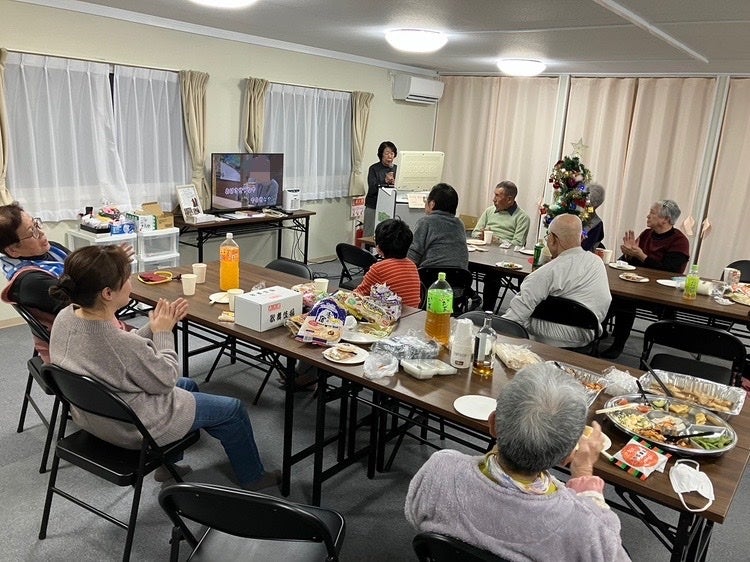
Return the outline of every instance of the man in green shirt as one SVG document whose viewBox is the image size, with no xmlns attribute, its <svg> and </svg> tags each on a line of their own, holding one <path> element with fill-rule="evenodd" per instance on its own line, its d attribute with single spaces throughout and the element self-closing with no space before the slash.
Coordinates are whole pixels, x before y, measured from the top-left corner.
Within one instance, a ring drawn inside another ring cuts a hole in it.
<svg viewBox="0 0 750 562">
<path fill-rule="evenodd" d="M 518 192 L 517 186 L 513 182 L 505 180 L 495 186 L 493 205 L 487 208 L 479 218 L 475 227 L 472 232 L 473 237 L 481 238 L 485 229 L 493 230 L 493 241 L 508 242 L 514 246 L 525 246 L 530 224 L 530 218 L 517 204 L 515 200 Z"/>
<path fill-rule="evenodd" d="M 517 204 L 515 200 L 518 192 L 517 186 L 513 182 L 505 180 L 497 184 L 494 192 L 493 205 L 487 208 L 479 218 L 472 233 L 473 237 L 481 238 L 485 229 L 493 230 L 493 242 L 498 243 L 508 242 L 513 246 L 525 246 L 530 224 L 530 218 Z M 501 274 L 494 272 L 485 274 L 483 294 L 483 304 L 484 310 L 494 310 L 503 278 Z"/>
</svg>

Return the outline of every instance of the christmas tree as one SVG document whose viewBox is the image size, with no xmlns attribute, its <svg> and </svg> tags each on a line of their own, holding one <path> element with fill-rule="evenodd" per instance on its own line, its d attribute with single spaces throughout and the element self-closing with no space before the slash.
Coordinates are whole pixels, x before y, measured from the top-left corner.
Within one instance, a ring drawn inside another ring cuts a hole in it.
<svg viewBox="0 0 750 562">
<path fill-rule="evenodd" d="M 558 215 L 566 213 L 575 214 L 580 218 L 584 228 L 584 236 L 587 230 L 587 225 L 592 215 L 593 211 L 588 202 L 588 190 L 586 186 L 592 179 L 592 174 L 580 160 L 580 156 L 576 153 L 572 156 L 566 156 L 555 164 L 548 181 L 553 185 L 554 191 L 553 195 L 554 201 L 550 204 L 544 204 L 542 211 L 544 215 L 542 220 L 545 227 L 549 226 L 550 222 Z"/>
</svg>

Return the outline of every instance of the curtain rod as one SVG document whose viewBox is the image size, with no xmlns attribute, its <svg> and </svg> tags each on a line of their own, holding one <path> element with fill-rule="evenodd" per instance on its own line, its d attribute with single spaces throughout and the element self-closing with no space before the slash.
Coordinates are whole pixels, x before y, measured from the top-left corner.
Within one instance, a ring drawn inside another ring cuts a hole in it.
<svg viewBox="0 0 750 562">
<path fill-rule="evenodd" d="M 93 62 L 103 64 L 122 66 L 137 68 L 143 68 L 151 70 L 155 70 L 171 72 L 179 72 L 179 70 L 168 68 L 161 68 L 149 66 L 123 63 L 79 57 L 71 56 L 65 56 L 54 54 L 30 51 L 26 51 L 11 49 L 7 49 L 7 51 L 22 54 L 26 54 L 49 57 L 82 61 L 85 62 Z"/>
<path fill-rule="evenodd" d="M 327 88 L 302 84 L 297 84 L 272 80 L 269 79 L 268 82 L 281 85 L 285 85 L 297 87 L 301 87 L 328 91 L 345 93 L 349 93 L 349 94 L 353 93 L 353 90 L 348 90 L 331 88 Z"/>
</svg>

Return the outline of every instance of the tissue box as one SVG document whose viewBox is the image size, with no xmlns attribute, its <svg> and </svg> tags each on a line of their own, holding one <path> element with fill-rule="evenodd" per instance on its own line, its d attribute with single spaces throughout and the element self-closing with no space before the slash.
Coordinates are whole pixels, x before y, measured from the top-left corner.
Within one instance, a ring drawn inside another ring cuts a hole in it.
<svg viewBox="0 0 750 562">
<path fill-rule="evenodd" d="M 285 324 L 286 320 L 302 312 L 302 297 L 301 293 L 279 286 L 273 286 L 239 295 L 235 299 L 235 323 L 257 331 L 265 331 Z"/>
<path fill-rule="evenodd" d="M 142 204 L 142 208 L 126 213 L 126 219 L 135 223 L 137 231 L 148 231 L 160 229 L 165 229 L 174 227 L 174 223 L 173 214 L 162 210 L 158 202 L 148 202 Z"/>
</svg>

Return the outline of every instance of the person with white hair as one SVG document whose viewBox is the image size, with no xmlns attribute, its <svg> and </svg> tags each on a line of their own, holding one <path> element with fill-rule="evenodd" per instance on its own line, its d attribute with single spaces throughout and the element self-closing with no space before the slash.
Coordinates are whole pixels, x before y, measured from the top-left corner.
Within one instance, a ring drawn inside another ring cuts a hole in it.
<svg viewBox="0 0 750 562">
<path fill-rule="evenodd" d="M 593 213 L 589 219 L 584 237 L 581 244 L 584 250 L 589 251 L 593 251 L 597 248 L 604 238 L 604 227 L 602 219 L 596 212 L 597 208 L 603 204 L 605 197 L 605 189 L 599 184 L 592 184 L 588 186 L 589 193 L 588 198 L 589 206 L 593 208 Z"/>
<path fill-rule="evenodd" d="M 488 418 L 489 432 L 496 440 L 496 446 L 485 456 L 472 456 L 453 450 L 442 450 L 433 454 L 411 481 L 405 503 L 405 517 L 419 532 L 434 532 L 451 536 L 510 560 L 626 561 L 630 559 L 621 543 L 619 518 L 608 507 L 603 496 L 604 481 L 592 472 L 604 440 L 599 425 L 592 421 L 593 431 L 588 438 L 582 437 L 587 415 L 587 401 L 582 387 L 550 364 L 540 363 L 519 371 L 498 397 L 496 409 Z M 552 467 L 570 464 L 571 478 L 564 484 L 549 472 Z"/>
<path fill-rule="evenodd" d="M 666 199 L 655 202 L 651 207 L 646 219 L 647 228 L 636 238 L 632 230 L 626 231 L 621 247 L 622 255 L 619 259 L 637 267 L 645 267 L 682 274 L 689 260 L 690 245 L 686 236 L 674 226 L 681 213 L 678 205 L 674 200 Z M 636 313 L 634 301 L 623 299 L 614 299 L 609 314 L 614 317 L 615 322 L 613 332 L 614 340 L 610 347 L 603 351 L 600 356 L 609 359 L 616 359 L 622 352 L 631 332 Z M 659 315 L 662 310 L 656 310 Z"/>
</svg>

